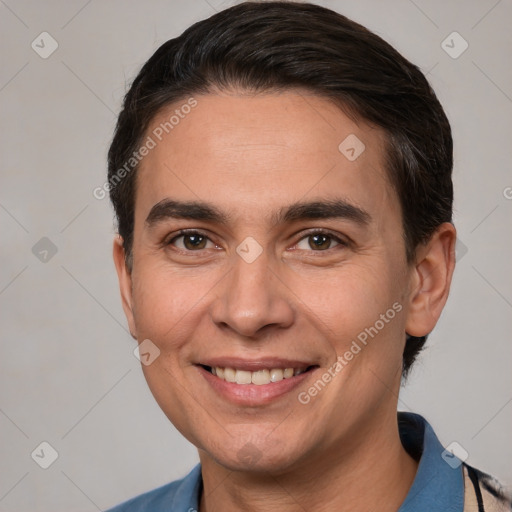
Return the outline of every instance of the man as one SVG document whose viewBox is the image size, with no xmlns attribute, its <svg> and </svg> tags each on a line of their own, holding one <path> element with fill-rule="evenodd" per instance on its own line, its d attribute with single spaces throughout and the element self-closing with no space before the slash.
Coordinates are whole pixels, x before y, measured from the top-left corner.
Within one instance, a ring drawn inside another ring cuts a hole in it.
<svg viewBox="0 0 512 512">
<path fill-rule="evenodd" d="M 510 510 L 510 500 L 495 481 L 446 453 L 429 425 L 421 416 L 396 412 L 399 385 L 434 327 L 447 300 L 454 267 L 455 228 L 452 224 L 452 139 L 447 117 L 422 73 L 376 35 L 333 11 L 309 3 L 245 3 L 232 7 L 198 23 L 160 47 L 141 70 L 127 94 L 109 153 L 109 185 L 120 231 L 113 247 L 122 300 L 132 336 L 138 340 L 145 378 L 160 407 L 180 432 L 199 449 L 200 464 L 185 478 L 121 504 L 115 511 L 253 511 L 338 510 L 357 511 Z"/>
</svg>

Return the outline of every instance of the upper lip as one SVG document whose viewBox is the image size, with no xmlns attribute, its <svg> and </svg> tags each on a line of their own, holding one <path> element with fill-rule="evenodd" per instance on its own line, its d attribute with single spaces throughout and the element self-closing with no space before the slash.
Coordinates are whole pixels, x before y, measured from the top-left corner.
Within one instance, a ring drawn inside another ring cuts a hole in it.
<svg viewBox="0 0 512 512">
<path fill-rule="evenodd" d="M 231 357 L 215 357 L 217 358 L 206 359 L 197 363 L 203 366 L 238 369 L 239 370 L 252 371 L 252 372 L 265 369 L 283 369 L 287 368 L 304 369 L 316 365 L 310 361 L 303 361 L 280 358 L 261 358 L 252 360 L 248 359 Z"/>
</svg>

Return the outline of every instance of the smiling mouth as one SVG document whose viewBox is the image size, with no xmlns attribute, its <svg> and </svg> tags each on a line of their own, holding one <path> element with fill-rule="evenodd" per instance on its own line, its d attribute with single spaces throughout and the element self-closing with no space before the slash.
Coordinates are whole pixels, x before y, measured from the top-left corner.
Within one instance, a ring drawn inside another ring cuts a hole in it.
<svg viewBox="0 0 512 512">
<path fill-rule="evenodd" d="M 299 368 L 276 368 L 262 369 L 255 371 L 240 370 L 236 368 L 200 365 L 206 370 L 221 380 L 231 383 L 242 385 L 252 384 L 257 385 L 265 385 L 282 381 L 284 379 L 289 379 L 317 368 L 317 365 Z"/>
</svg>

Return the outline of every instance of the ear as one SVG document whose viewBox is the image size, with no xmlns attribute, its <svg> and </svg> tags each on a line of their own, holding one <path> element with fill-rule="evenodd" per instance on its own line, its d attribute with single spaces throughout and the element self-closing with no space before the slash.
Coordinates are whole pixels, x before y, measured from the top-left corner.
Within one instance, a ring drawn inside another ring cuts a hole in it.
<svg viewBox="0 0 512 512">
<path fill-rule="evenodd" d="M 420 337 L 427 335 L 433 330 L 440 316 L 448 297 L 450 287 L 455 264 L 455 253 L 456 231 L 452 223 L 443 223 L 437 229 L 427 244 L 418 246 L 416 254 L 416 261 L 411 272 L 411 282 L 409 298 L 409 305 L 406 322 L 406 333 L 413 336 Z"/>
<path fill-rule="evenodd" d="M 131 272 L 128 268 L 126 263 L 125 252 L 123 245 L 123 240 L 121 236 L 117 236 L 114 240 L 113 245 L 113 257 L 118 277 L 123 309 L 128 322 L 130 332 L 133 338 L 137 340 L 137 334 L 133 311 L 132 290 L 132 285 Z"/>
</svg>

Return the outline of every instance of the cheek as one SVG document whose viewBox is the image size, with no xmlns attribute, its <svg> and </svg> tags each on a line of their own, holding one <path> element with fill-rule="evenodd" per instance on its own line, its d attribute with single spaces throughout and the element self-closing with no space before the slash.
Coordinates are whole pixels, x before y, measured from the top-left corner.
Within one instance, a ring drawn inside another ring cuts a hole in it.
<svg viewBox="0 0 512 512">
<path fill-rule="evenodd" d="M 404 319 L 402 299 L 402 280 L 388 267 L 373 267 L 351 264 L 332 272 L 322 274 L 320 279 L 304 281 L 298 278 L 293 287 L 301 300 L 303 313 L 320 330 L 338 355 L 342 355 L 353 346 L 352 342 L 356 341 L 363 348 L 359 352 L 356 346 L 353 350 L 358 355 L 352 359 L 364 360 L 373 359 L 377 362 L 381 359 L 391 360 L 393 365 L 401 355 L 400 337 L 404 328 Z M 368 350 L 374 340 L 373 346 Z"/>
<path fill-rule="evenodd" d="M 351 418 L 377 410 L 382 400 L 388 400 L 394 396 L 390 391 L 395 389 L 400 375 L 404 336 L 404 306 L 401 301 L 401 282 L 390 272 L 353 265 L 323 281 L 321 286 L 311 288 L 303 313 L 308 316 L 329 344 L 333 359 L 330 368 L 329 383 L 321 393 L 316 407 L 325 408 L 325 416 L 333 416 L 341 426 Z"/>
<path fill-rule="evenodd" d="M 139 338 L 154 339 L 155 343 L 165 344 L 161 349 L 174 344 L 172 340 L 179 340 L 189 325 L 196 320 L 197 315 L 201 312 L 204 303 L 212 286 L 205 277 L 193 277 L 180 274 L 154 266 L 144 266 L 139 272 L 134 272 L 133 285 L 134 314 Z"/>
</svg>

